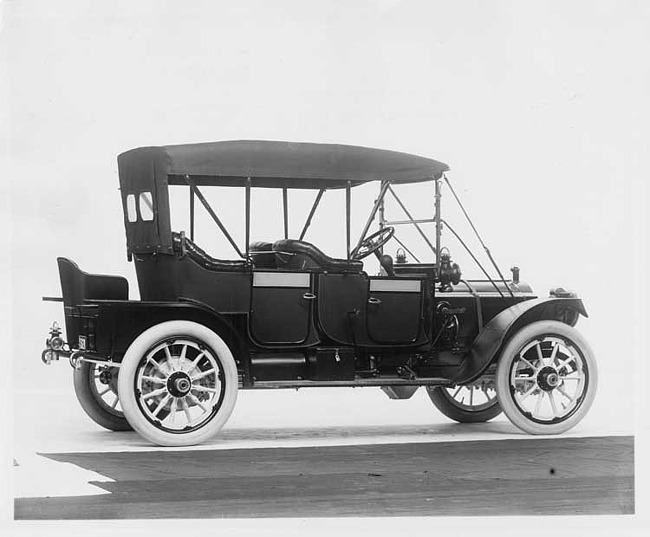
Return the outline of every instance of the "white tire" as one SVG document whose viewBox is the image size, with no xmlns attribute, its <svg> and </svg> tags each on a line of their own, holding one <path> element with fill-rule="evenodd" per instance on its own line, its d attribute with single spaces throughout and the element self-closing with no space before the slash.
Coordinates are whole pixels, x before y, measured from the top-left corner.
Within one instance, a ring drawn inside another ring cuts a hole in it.
<svg viewBox="0 0 650 537">
<path fill-rule="evenodd" d="M 506 344 L 499 359 L 496 375 L 497 395 L 502 409 L 511 422 L 520 429 L 531 434 L 557 434 L 567 431 L 581 421 L 591 406 L 595 397 L 597 384 L 597 368 L 592 350 L 582 335 L 573 327 L 558 321 L 546 320 L 529 324 L 514 334 Z"/>
<path fill-rule="evenodd" d="M 119 370 L 113 367 L 106 367 L 99 364 L 82 361 L 74 370 L 73 377 L 75 394 L 81 406 L 88 416 L 97 424 L 109 430 L 116 431 L 130 431 L 133 430 L 122 412 L 117 390 L 117 381 Z"/>
<path fill-rule="evenodd" d="M 118 379 L 118 390 L 124 415 L 134 430 L 152 443 L 163 446 L 184 446 L 202 443 L 217 434 L 231 415 L 237 398 L 238 378 L 236 363 L 231 351 L 221 337 L 205 326 L 197 323 L 181 320 L 164 322 L 149 328 L 137 337 L 129 347 L 122 361 Z"/>
</svg>

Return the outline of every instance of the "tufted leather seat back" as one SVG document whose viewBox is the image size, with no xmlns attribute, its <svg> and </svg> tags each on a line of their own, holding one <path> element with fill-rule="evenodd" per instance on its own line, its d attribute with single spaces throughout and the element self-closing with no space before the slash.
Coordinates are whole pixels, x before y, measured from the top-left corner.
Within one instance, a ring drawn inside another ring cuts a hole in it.
<svg viewBox="0 0 650 537">
<path fill-rule="evenodd" d="M 283 239 L 273 243 L 273 250 L 275 251 L 278 262 L 278 268 L 287 268 L 293 270 L 325 270 L 335 272 L 361 272 L 363 268 L 363 264 L 361 261 L 332 258 L 328 256 L 315 246 L 309 242 L 290 239 Z"/>
</svg>

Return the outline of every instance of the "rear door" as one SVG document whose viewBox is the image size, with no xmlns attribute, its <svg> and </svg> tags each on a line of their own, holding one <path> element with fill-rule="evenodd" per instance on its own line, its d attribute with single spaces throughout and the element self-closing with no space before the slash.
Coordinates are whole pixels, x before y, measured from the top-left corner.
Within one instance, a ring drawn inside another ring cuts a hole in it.
<svg viewBox="0 0 650 537">
<path fill-rule="evenodd" d="M 312 317 L 312 305 L 315 297 L 312 291 L 311 275 L 306 272 L 270 272 L 253 272 L 253 279 L 251 309 L 249 319 L 249 328 L 253 340 L 263 345 L 268 344 L 298 345 L 306 342 L 311 333 Z"/>
</svg>

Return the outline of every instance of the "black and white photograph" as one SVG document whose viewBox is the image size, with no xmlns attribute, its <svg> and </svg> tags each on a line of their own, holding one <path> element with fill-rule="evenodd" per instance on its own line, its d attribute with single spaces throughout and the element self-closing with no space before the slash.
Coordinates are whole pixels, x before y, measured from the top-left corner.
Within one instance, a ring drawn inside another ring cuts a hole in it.
<svg viewBox="0 0 650 537">
<path fill-rule="evenodd" d="M 647 286 L 647 181 L 650 176 L 650 4 L 644 1 L 240 0 L 101 0 L 6 0 L 0 3 L 0 120 L 2 124 L 2 279 L 3 403 L 8 422 L 3 439 L 3 534 L 14 535 L 216 532 L 226 535 L 526 534 L 637 535 L 648 530 Z"/>
</svg>

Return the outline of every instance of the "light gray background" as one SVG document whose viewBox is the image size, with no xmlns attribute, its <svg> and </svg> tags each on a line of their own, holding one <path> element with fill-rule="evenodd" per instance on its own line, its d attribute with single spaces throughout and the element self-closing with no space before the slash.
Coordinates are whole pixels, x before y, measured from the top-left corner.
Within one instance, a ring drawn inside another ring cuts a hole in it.
<svg viewBox="0 0 650 537">
<path fill-rule="evenodd" d="M 319 1 L 165 2 L 141 1 L 87 2 L 8 1 L 3 4 L 1 36 L 4 158 L 1 188 L 5 248 L 0 260 L 6 292 L 0 321 L 13 342 L 3 353 L 3 383 L 49 389 L 54 379 L 38 360 L 50 321 L 63 318 L 60 304 L 41 303 L 40 296 L 60 294 L 55 257 L 70 256 L 86 271 L 122 274 L 130 278 L 132 298 L 138 298 L 132 266 L 127 263 L 115 155 L 136 146 L 234 139 L 268 139 L 355 144 L 410 152 L 442 160 L 452 167 L 449 176 L 502 269 L 520 265 L 523 279 L 544 297 L 553 285 L 569 286 L 583 296 L 590 318 L 578 323 L 597 355 L 602 380 L 590 418 L 633 430 L 636 409 L 641 409 L 636 433 L 647 431 L 645 384 L 645 307 L 646 181 L 648 177 L 649 3 L 640 1 L 494 2 Z M 342 203 L 329 203 L 308 237 L 330 255 L 344 255 Z M 254 238 L 277 238 L 281 235 L 279 196 L 256 195 Z M 243 195 L 232 193 L 210 198 L 233 229 L 243 221 Z M 353 194 L 356 234 L 377 191 L 364 188 Z M 199 243 L 217 257 L 234 256 L 215 231 L 199 235 Z M 481 275 L 448 235 L 451 251 L 469 277 Z M 417 216 L 430 216 L 432 199 L 408 192 Z M 470 236 L 447 194 L 444 210 L 466 238 Z M 299 194 L 290 202 L 303 216 L 309 209 Z M 638 494 L 647 493 L 640 468 Z M 235 235 L 243 245 L 241 225 Z"/>
</svg>

